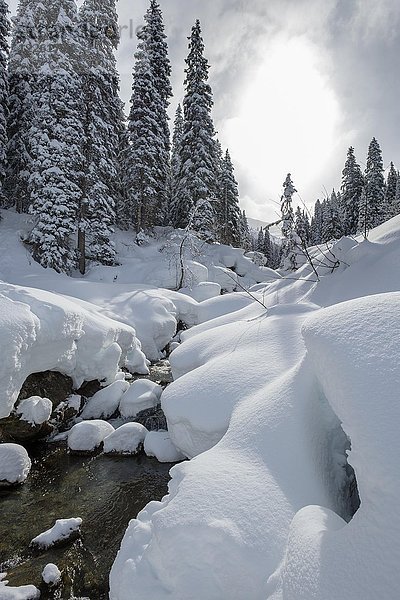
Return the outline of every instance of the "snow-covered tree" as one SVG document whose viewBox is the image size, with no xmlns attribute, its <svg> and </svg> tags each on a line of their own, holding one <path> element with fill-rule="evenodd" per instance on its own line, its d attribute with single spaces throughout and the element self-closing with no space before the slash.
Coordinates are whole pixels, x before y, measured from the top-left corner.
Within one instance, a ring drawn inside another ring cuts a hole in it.
<svg viewBox="0 0 400 600">
<path fill-rule="evenodd" d="M 238 246 L 240 245 L 240 214 L 238 185 L 234 175 L 234 170 L 228 149 L 222 161 L 221 194 L 222 219 L 219 225 L 221 228 L 221 234 L 220 239 L 223 244 Z"/>
<path fill-rule="evenodd" d="M 342 226 L 338 201 L 335 191 L 333 189 L 330 199 L 326 201 L 323 212 L 323 219 L 322 238 L 324 242 L 327 242 L 334 239 L 339 239 L 343 234 Z"/>
<path fill-rule="evenodd" d="M 81 203 L 80 233 L 86 237 L 87 251 L 91 257 L 106 264 L 112 264 L 115 259 L 115 250 L 111 238 L 115 217 L 115 204 L 119 191 L 119 176 L 118 153 L 120 140 L 123 130 L 123 117 L 122 104 L 118 94 L 119 82 L 114 53 L 118 46 L 119 38 L 118 19 L 114 0 L 85 0 L 80 10 L 80 24 L 85 48 L 84 63 L 82 67 L 82 83 L 84 94 L 85 108 L 83 118 L 85 130 L 85 141 L 84 192 Z"/>
<path fill-rule="evenodd" d="M 295 231 L 304 246 L 307 247 L 310 241 L 310 225 L 308 217 L 304 210 L 302 211 L 298 206 L 295 215 Z"/>
<path fill-rule="evenodd" d="M 194 228 L 206 239 L 215 239 L 215 213 L 213 205 L 216 195 L 216 158 L 214 137 L 215 133 L 211 113 L 213 104 L 211 86 L 207 83 L 209 67 L 207 60 L 204 56 L 204 44 L 201 34 L 200 20 L 193 26 L 189 42 L 189 52 L 186 62 L 186 77 L 185 82 L 186 92 L 183 104 L 184 110 L 184 128 L 181 146 L 181 166 L 179 175 L 178 190 L 173 206 L 174 222 L 175 227 L 186 227 L 189 215 L 194 207 L 199 206 L 194 224 Z"/>
<path fill-rule="evenodd" d="M 157 216 L 159 193 L 159 152 L 163 145 L 163 131 L 156 118 L 157 111 L 160 101 L 146 46 L 146 37 L 142 28 L 138 33 L 138 47 L 135 57 L 130 113 L 128 120 L 128 132 L 129 142 L 126 148 L 123 159 L 123 166 L 125 174 L 124 184 L 126 191 L 126 205 L 124 210 L 131 225 L 138 231 L 152 227 L 158 221 Z"/>
<path fill-rule="evenodd" d="M 264 233 L 264 237 L 262 251 L 264 254 L 267 260 L 266 265 L 267 266 L 271 268 L 275 268 L 273 252 L 273 247 L 270 234 L 268 229 L 266 229 Z"/>
<path fill-rule="evenodd" d="M 346 235 L 353 235 L 358 231 L 359 208 L 361 196 L 364 184 L 361 168 L 356 161 L 354 153 L 354 148 L 350 147 L 347 154 L 347 158 L 342 175 L 341 196 L 341 200 L 343 215 L 343 233 Z"/>
<path fill-rule="evenodd" d="M 240 223 L 240 246 L 247 251 L 251 250 L 252 242 L 249 228 L 246 213 L 243 209 L 241 214 Z"/>
<path fill-rule="evenodd" d="M 263 252 L 264 248 L 264 232 L 262 227 L 259 228 L 257 239 L 256 250 L 259 252 Z"/>
<path fill-rule="evenodd" d="M 77 34 L 78 26 L 77 10 L 74 0 L 48 0 L 47 4 L 37 3 L 34 13 L 35 23 L 40 24 L 41 32 L 35 50 L 35 62 L 37 77 L 33 96 L 34 116 L 29 134 L 32 157 L 29 185 L 35 222 L 30 238 L 34 257 L 45 267 L 51 267 L 58 271 L 70 271 L 75 265 L 75 251 L 72 245 L 72 237 L 76 231 L 77 211 L 81 195 L 80 185 L 83 165 L 82 142 L 84 135 L 81 117 L 83 99 L 81 82 L 75 62 L 82 53 L 80 38 Z"/>
<path fill-rule="evenodd" d="M 385 213 L 385 218 L 389 219 L 393 217 L 398 214 L 396 203 L 396 192 L 398 180 L 398 175 L 393 163 L 391 161 L 388 175 L 385 196 L 385 205 L 384 209 Z"/>
<path fill-rule="evenodd" d="M 7 65 L 9 49 L 8 42 L 8 38 L 10 31 L 10 22 L 8 16 L 8 5 L 4 0 L 0 0 L 0 185 L 4 181 L 6 166 L 7 123 L 8 111 L 8 84 Z"/>
<path fill-rule="evenodd" d="M 170 200 L 170 204 L 172 205 L 176 197 L 177 193 L 181 163 L 181 145 L 183 133 L 183 128 L 184 124 L 182 108 L 180 104 L 179 104 L 176 111 L 174 125 L 172 141 L 171 166 Z M 170 221 L 171 219 L 171 205 L 170 207 Z"/>
<path fill-rule="evenodd" d="M 288 174 L 283 185 L 283 193 L 281 201 L 282 229 L 282 234 L 284 238 L 282 260 L 282 264 L 290 265 L 290 268 L 295 269 L 297 268 L 295 247 L 296 249 L 295 223 L 292 202 L 293 196 L 297 191 L 294 186 L 290 174 Z"/>
<path fill-rule="evenodd" d="M 398 170 L 397 172 L 397 178 L 396 191 L 394 207 L 394 211 L 395 215 L 396 215 L 400 214 L 400 174 Z"/>
<path fill-rule="evenodd" d="M 322 240 L 323 218 L 323 212 L 321 203 L 318 198 L 314 207 L 314 214 L 311 221 L 310 234 L 310 240 L 313 245 L 318 245 Z"/>
<path fill-rule="evenodd" d="M 27 212 L 30 205 L 30 197 L 28 188 L 31 165 L 31 153 L 29 141 L 29 132 L 34 111 L 33 107 L 32 96 L 37 74 L 37 67 L 34 60 L 36 49 L 37 36 L 34 15 L 37 0 L 20 0 L 16 17 L 13 20 L 13 32 L 10 53 L 8 71 L 9 98 L 8 103 L 9 110 L 7 124 L 8 142 L 6 150 L 6 170 L 3 191 L 8 206 L 15 205 L 18 212 Z"/>
<path fill-rule="evenodd" d="M 158 0 L 150 0 L 150 5 L 144 17 L 145 23 L 142 33 L 145 40 L 146 52 L 148 56 L 150 68 L 153 75 L 154 86 L 157 93 L 156 97 L 157 101 L 154 108 L 155 112 L 154 117 L 160 130 L 160 143 L 157 149 L 157 170 L 156 174 L 158 201 L 156 224 L 160 225 L 165 223 L 169 215 L 170 147 L 170 137 L 168 109 L 172 95 L 172 89 L 170 81 L 171 67 L 168 55 L 168 48 L 162 12 Z"/>
<path fill-rule="evenodd" d="M 376 138 L 373 138 L 369 146 L 365 176 L 365 199 L 360 200 L 360 208 L 362 208 L 362 213 L 359 220 L 359 230 L 363 231 L 367 231 L 383 222 L 384 216 L 385 183 L 383 174 L 384 170 L 381 150 Z"/>
</svg>

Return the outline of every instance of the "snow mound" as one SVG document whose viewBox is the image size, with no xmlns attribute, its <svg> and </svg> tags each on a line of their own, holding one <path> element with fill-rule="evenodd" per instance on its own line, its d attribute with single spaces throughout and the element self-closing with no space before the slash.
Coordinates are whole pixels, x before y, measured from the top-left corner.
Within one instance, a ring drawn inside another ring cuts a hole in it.
<svg viewBox="0 0 400 600">
<path fill-rule="evenodd" d="M 42 549 L 47 549 L 57 544 L 67 541 L 70 537 L 79 532 L 82 522 L 82 518 L 71 518 L 67 519 L 57 519 L 53 527 L 32 539 L 31 544 Z"/>
<path fill-rule="evenodd" d="M 105 421 L 99 420 L 95 420 L 91 421 L 85 421 L 75 424 L 68 433 L 68 446 L 70 450 L 77 452 L 89 452 L 93 451 L 99 447 L 107 436 L 114 432 L 113 426 Z"/>
<path fill-rule="evenodd" d="M 82 419 L 106 419 L 112 416 L 118 409 L 121 398 L 130 386 L 128 382 L 124 380 L 117 380 L 109 386 L 101 390 L 89 399 L 81 415 Z"/>
<path fill-rule="evenodd" d="M 30 374 L 50 370 L 58 371 L 72 377 L 77 388 L 84 382 L 95 379 L 104 380 L 109 383 L 113 382 L 122 365 L 142 373 L 148 372 L 146 363 L 133 329 L 94 312 L 90 313 L 74 302 L 44 291 L 18 287 L 0 283 L 0 352 L 3 358 L 0 367 L 0 418 L 8 416 L 13 408 L 23 383 Z"/>
<path fill-rule="evenodd" d="M 147 456 L 156 458 L 159 462 L 168 463 L 178 462 L 186 458 L 176 448 L 172 442 L 170 437 L 167 431 L 152 431 L 147 433 L 144 444 L 144 449 Z"/>
<path fill-rule="evenodd" d="M 155 407 L 159 403 L 162 391 L 162 387 L 152 381 L 144 379 L 136 380 L 122 396 L 119 408 L 121 416 L 125 418 L 134 418 L 140 411 Z"/>
<path fill-rule="evenodd" d="M 321 311 L 306 323 L 303 330 L 310 360 L 324 394 L 343 424 L 344 429 L 351 439 L 351 449 L 348 460 L 355 470 L 361 504 L 353 519 L 347 524 L 325 508 L 307 507 L 297 514 L 291 525 L 284 560 L 279 572 L 272 580 L 271 588 L 275 587 L 273 600 L 336 600 L 340 598 L 371 600 L 378 598 L 391 599 L 397 597 L 400 583 L 400 576 L 397 565 L 400 554 L 400 516 L 398 512 L 400 443 L 398 432 L 400 420 L 400 404 L 396 401 L 400 384 L 400 328 L 398 324 L 400 311 L 400 293 L 391 293 L 354 300 Z"/>
<path fill-rule="evenodd" d="M 208 282 L 202 282 L 195 286 L 191 289 L 183 289 L 179 291 L 190 296 L 198 302 L 202 302 L 209 299 L 220 296 L 221 292 L 221 287 L 218 283 Z"/>
<path fill-rule="evenodd" d="M 31 468 L 31 461 L 26 450 L 20 445 L 9 443 L 0 444 L 0 483 L 5 482 L 8 484 L 16 484 L 23 483 L 28 476 Z"/>
<path fill-rule="evenodd" d="M 21 401 L 16 409 L 16 413 L 20 415 L 20 419 L 29 423 L 32 425 L 40 425 L 49 420 L 53 409 L 52 402 L 47 398 L 42 398 L 36 396 Z"/>
<path fill-rule="evenodd" d="M 12 587 L 7 585 L 9 581 L 5 580 L 6 574 L 4 573 L 0 573 L 0 600 L 35 600 L 40 598 L 40 592 L 35 586 L 31 585 L 22 586 L 18 587 Z"/>
<path fill-rule="evenodd" d="M 138 453 L 144 441 L 148 431 L 145 427 L 138 423 L 126 423 L 118 428 L 104 439 L 104 451 L 106 454 L 113 453 L 125 455 L 133 455 Z"/>
<path fill-rule="evenodd" d="M 53 586 L 58 585 L 61 579 L 61 573 L 57 566 L 52 563 L 48 563 L 45 567 L 42 572 L 42 578 L 44 582 L 48 585 Z"/>
</svg>

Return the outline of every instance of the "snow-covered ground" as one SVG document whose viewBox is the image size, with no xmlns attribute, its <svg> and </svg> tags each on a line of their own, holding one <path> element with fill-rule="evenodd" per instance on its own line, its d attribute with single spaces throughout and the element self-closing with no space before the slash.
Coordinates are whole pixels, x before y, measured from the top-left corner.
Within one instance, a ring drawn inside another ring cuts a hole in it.
<svg viewBox="0 0 400 600">
<path fill-rule="evenodd" d="M 344 238 L 330 248 L 311 249 L 321 281 L 307 264 L 294 274 L 276 273 L 253 264 L 241 251 L 186 239 L 183 232 L 161 232 L 149 245 L 135 246 L 128 233 L 118 232 L 116 239 L 120 262 L 118 267 L 91 267 L 86 277 L 71 278 L 45 270 L 31 261 L 16 232 L 27 227 L 26 218 L 6 211 L 0 229 L 0 294 L 3 362 L 0 368 L 0 417 L 9 414 L 28 373 L 51 369 L 71 375 L 76 383 L 97 377 L 112 385 L 98 393 L 86 406 L 86 419 L 109 418 L 117 408 L 130 414 L 161 401 L 168 423 L 169 432 L 117 431 L 105 421 L 83 421 L 69 433 L 70 448 L 82 450 L 104 443 L 109 451 L 133 453 L 142 442 L 147 453 L 166 460 L 192 459 L 172 467 L 169 494 L 160 502 L 151 502 L 129 525 L 110 576 L 110 600 L 130 600 L 132 594 L 151 600 L 338 600 L 395 600 L 399 586 L 400 524 L 397 510 L 400 410 L 397 398 L 400 381 L 400 216 L 372 231 L 369 241 Z M 169 343 L 174 348 L 170 358 L 175 381 L 163 392 L 152 384 L 136 382 L 128 391 L 120 372 L 121 366 L 144 373 L 147 359 L 158 360 Z M 178 260 L 180 243 L 186 246 L 183 274 Z M 177 321 L 190 327 L 176 338 Z M 185 291 L 174 291 L 182 274 Z M 359 508 L 353 468 L 362 504 Z"/>
</svg>

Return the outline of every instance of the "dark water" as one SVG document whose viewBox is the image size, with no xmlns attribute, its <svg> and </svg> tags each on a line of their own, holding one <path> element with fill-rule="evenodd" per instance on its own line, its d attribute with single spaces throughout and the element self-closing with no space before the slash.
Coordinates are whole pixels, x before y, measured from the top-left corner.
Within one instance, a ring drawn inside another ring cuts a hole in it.
<svg viewBox="0 0 400 600">
<path fill-rule="evenodd" d="M 50 562 L 55 563 L 63 573 L 64 588 L 59 598 L 85 597 L 94 600 L 108 599 L 108 575 L 128 523 L 151 500 L 160 500 L 167 492 L 170 465 L 160 463 L 143 455 L 135 457 L 81 456 L 68 455 L 63 444 L 37 444 L 28 448 L 33 464 L 30 476 L 23 486 L 10 491 L 0 490 L 0 573 L 6 571 L 10 585 L 34 584 L 39 588 L 43 567 Z M 33 556 L 28 547 L 32 538 L 52 526 L 57 518 L 66 518 L 81 517 L 83 521 L 81 538 L 63 548 L 50 550 Z"/>
</svg>

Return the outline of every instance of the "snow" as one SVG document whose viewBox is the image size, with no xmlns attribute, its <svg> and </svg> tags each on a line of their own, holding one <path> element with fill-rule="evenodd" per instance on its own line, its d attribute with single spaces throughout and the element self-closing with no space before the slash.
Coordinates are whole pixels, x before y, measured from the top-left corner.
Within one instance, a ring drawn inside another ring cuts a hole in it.
<svg viewBox="0 0 400 600">
<path fill-rule="evenodd" d="M 42 549 L 47 549 L 61 542 L 68 540 L 75 533 L 79 532 L 82 522 L 82 518 L 70 518 L 68 519 L 57 519 L 54 526 L 32 539 L 31 544 Z"/>
<path fill-rule="evenodd" d="M 18 405 L 16 412 L 20 416 L 21 420 L 25 421 L 33 425 L 40 425 L 49 420 L 53 409 L 52 402 L 47 398 L 42 398 L 36 396 L 21 401 Z"/>
<path fill-rule="evenodd" d="M 202 282 L 197 285 L 190 289 L 191 288 L 182 289 L 181 292 L 190 296 L 198 302 L 202 302 L 211 298 L 218 297 L 221 293 L 221 287 L 218 283 L 208 282 Z"/>
<path fill-rule="evenodd" d="M 11 443 L 0 444 L 0 483 L 5 482 L 9 484 L 19 484 L 24 482 L 28 476 L 31 468 L 31 461 L 26 450 L 22 446 Z"/>
<path fill-rule="evenodd" d="M 52 586 L 56 585 L 60 582 L 61 578 L 61 573 L 57 566 L 52 563 L 48 563 L 45 567 L 42 572 L 42 578 L 44 582 L 48 585 Z"/>
<path fill-rule="evenodd" d="M 140 412 L 147 409 L 155 407 L 159 404 L 162 391 L 162 387 L 152 381 L 144 379 L 139 379 L 129 386 L 129 389 L 122 396 L 119 408 L 121 416 L 125 418 L 134 418 Z"/>
<path fill-rule="evenodd" d="M 400 524 L 397 516 L 400 407 L 396 401 L 400 384 L 399 347 L 400 216 L 371 232 L 370 240 L 343 238 L 323 256 L 318 248 L 312 249 L 321 279 L 320 283 L 307 263 L 296 274 L 298 280 L 279 276 L 252 292 L 265 308 L 245 294 L 226 295 L 202 302 L 199 307 L 199 325 L 181 335 L 182 344 L 170 356 L 175 381 L 163 392 L 162 401 L 172 442 L 188 457 L 195 457 L 172 468 L 168 495 L 160 502 L 151 502 L 129 525 L 110 575 L 110 600 L 129 600 L 132 588 L 141 596 L 161 600 L 171 598 L 253 600 L 317 600 L 397 598 L 400 581 L 397 565 L 400 554 Z M 361 504 L 353 517 L 354 501 L 350 496 L 351 475 L 346 459 L 354 467 Z"/>
<path fill-rule="evenodd" d="M 126 423 L 118 428 L 104 439 L 104 453 L 108 454 L 113 453 L 127 455 L 133 455 L 138 453 L 144 441 L 148 431 L 145 427 L 138 423 Z"/>
<path fill-rule="evenodd" d="M 170 462 L 170 463 L 182 461 L 185 457 L 175 448 L 167 431 L 161 431 L 152 431 L 147 433 L 144 443 L 144 449 L 147 456 L 156 458 L 160 462 Z"/>
<path fill-rule="evenodd" d="M 122 366 L 126 366 L 137 372 L 147 373 L 145 358 L 141 350 L 133 329 L 94 312 L 89 312 L 74 302 L 48 292 L 0 283 L 0 350 L 3 357 L 0 367 L 0 418 L 9 415 L 16 401 L 23 383 L 30 374 L 50 370 L 58 371 L 72 377 L 77 388 L 85 381 L 99 379 L 111 384 Z"/>
<path fill-rule="evenodd" d="M 99 420 L 93 420 L 91 421 L 83 421 L 74 425 L 68 433 L 68 446 L 70 450 L 77 452 L 89 452 L 93 451 L 101 445 L 106 437 L 114 432 L 114 427 L 105 421 Z"/>
<path fill-rule="evenodd" d="M 35 600 L 40 598 L 40 591 L 36 587 L 32 585 L 28 585 L 17 587 L 8 586 L 8 582 L 9 581 L 5 580 L 6 574 L 0 572 L 0 600 Z"/>
<path fill-rule="evenodd" d="M 128 382 L 124 380 L 117 380 L 109 386 L 101 390 L 89 399 L 81 415 L 82 419 L 106 419 L 112 416 L 118 409 L 120 401 L 124 393 L 130 386 Z"/>
</svg>

